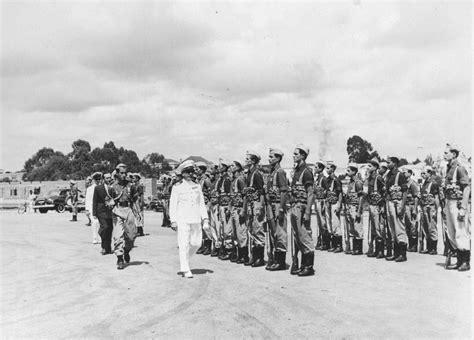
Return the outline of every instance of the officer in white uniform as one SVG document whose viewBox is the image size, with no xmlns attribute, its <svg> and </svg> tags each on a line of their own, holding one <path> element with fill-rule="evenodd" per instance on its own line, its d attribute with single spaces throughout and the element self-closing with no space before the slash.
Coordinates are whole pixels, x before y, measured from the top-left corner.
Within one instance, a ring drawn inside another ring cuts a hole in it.
<svg viewBox="0 0 474 340">
<path fill-rule="evenodd" d="M 209 231 L 209 226 L 208 215 L 201 187 L 199 184 L 192 181 L 192 175 L 195 171 L 194 162 L 190 160 L 182 163 L 178 169 L 182 173 L 183 180 L 175 185 L 171 193 L 169 212 L 171 223 L 171 228 L 177 231 L 179 252 L 180 264 L 180 269 L 184 277 L 191 278 L 193 277 L 189 264 L 190 257 L 195 254 L 198 249 L 201 245 L 202 237 L 202 232 L 201 225 L 204 230 Z"/>
</svg>

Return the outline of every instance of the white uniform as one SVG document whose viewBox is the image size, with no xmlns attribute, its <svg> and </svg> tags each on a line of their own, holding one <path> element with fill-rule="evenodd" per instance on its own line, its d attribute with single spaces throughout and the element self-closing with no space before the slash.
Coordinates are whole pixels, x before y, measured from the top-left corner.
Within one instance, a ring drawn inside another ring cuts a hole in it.
<svg viewBox="0 0 474 340">
<path fill-rule="evenodd" d="M 197 249 L 201 246 L 202 236 L 201 224 L 204 219 L 208 219 L 208 215 L 202 191 L 201 186 L 195 182 L 183 180 L 181 183 L 175 185 L 171 193 L 169 209 L 170 221 L 177 224 L 177 231 L 180 262 L 180 270 L 183 272 L 190 272 L 189 261 L 190 257 L 196 253 Z"/>
<path fill-rule="evenodd" d="M 86 190 L 85 205 L 85 209 L 89 212 L 91 220 L 92 241 L 94 244 L 101 243 L 101 239 L 98 233 L 99 227 L 100 225 L 98 220 L 97 217 L 92 216 L 93 204 L 93 197 L 94 193 L 95 183 L 92 183 Z"/>
</svg>

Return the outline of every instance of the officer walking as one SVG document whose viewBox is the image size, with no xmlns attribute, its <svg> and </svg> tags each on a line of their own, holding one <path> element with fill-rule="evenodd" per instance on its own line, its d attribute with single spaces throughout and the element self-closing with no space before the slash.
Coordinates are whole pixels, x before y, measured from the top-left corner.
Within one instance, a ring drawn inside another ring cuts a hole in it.
<svg viewBox="0 0 474 340">
<path fill-rule="evenodd" d="M 192 175 L 194 172 L 194 162 L 190 160 L 182 163 L 179 168 L 184 179 L 173 188 L 170 199 L 170 212 L 171 228 L 177 231 L 180 265 L 180 269 L 184 277 L 189 278 L 193 278 L 189 263 L 190 258 L 194 255 L 201 244 L 202 240 L 202 227 L 207 231 L 209 227 L 208 220 L 208 214 L 203 195 L 200 185 L 192 181 Z"/>
<path fill-rule="evenodd" d="M 286 270 L 286 256 L 288 243 L 287 228 L 286 207 L 287 195 L 289 190 L 287 177 L 285 171 L 281 168 L 280 163 L 284 154 L 279 148 L 270 148 L 269 153 L 269 163 L 271 168 L 271 172 L 267 184 L 267 192 L 268 196 L 267 203 L 267 217 L 270 236 L 270 242 L 273 246 L 273 263 L 268 262 L 266 269 L 271 271 Z"/>
<path fill-rule="evenodd" d="M 309 148 L 302 144 L 298 144 L 295 149 L 293 155 L 295 166 L 294 174 L 291 183 L 291 200 L 290 219 L 295 242 L 293 246 L 295 248 L 291 271 L 291 275 L 306 276 L 314 275 L 314 255 L 315 245 L 312 237 L 311 222 L 311 208 L 313 201 L 313 191 L 314 179 L 312 171 L 307 165 L 305 161 L 309 153 Z M 298 252 L 302 253 L 301 267 L 298 263 Z"/>
</svg>

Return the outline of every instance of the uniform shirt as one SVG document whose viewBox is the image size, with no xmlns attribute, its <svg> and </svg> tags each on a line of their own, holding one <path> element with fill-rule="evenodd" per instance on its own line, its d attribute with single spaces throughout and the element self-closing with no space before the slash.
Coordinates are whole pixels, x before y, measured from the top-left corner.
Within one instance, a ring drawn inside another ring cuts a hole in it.
<svg viewBox="0 0 474 340">
<path fill-rule="evenodd" d="M 316 187 L 321 187 L 325 189 L 326 187 L 327 178 L 322 174 L 324 173 L 321 173 L 317 174 L 314 185 Z"/>
<path fill-rule="evenodd" d="M 249 171 L 249 172 L 246 179 L 246 183 L 247 187 L 251 187 L 257 190 L 260 193 L 262 193 L 264 186 L 264 180 L 262 174 L 256 169 L 252 170 L 254 171 Z M 251 185 L 251 181 L 253 175 L 253 182 L 252 187 Z"/>
<path fill-rule="evenodd" d="M 412 179 L 410 178 L 407 184 L 407 193 L 408 191 L 407 198 L 407 202 L 410 203 L 414 204 L 414 199 L 420 197 L 420 192 L 418 184 Z"/>
<path fill-rule="evenodd" d="M 374 173 L 368 177 L 368 194 L 370 194 L 375 191 L 375 184 L 377 184 L 377 192 L 383 196 L 385 184 L 384 181 L 383 176 L 382 176 L 374 171 Z"/>
<path fill-rule="evenodd" d="M 337 197 L 341 192 L 342 194 L 342 184 L 340 180 L 333 174 L 327 178 L 326 181 L 326 188 L 324 188 L 328 191 L 331 191 L 335 193 L 336 193 Z"/>
<path fill-rule="evenodd" d="M 202 220 L 208 218 L 207 210 L 200 185 L 192 181 L 183 180 L 182 182 L 175 185 L 171 193 L 169 211 L 170 218 L 171 222 L 192 224 L 201 223 Z"/>
<path fill-rule="evenodd" d="M 407 191 L 408 188 L 406 179 L 404 175 L 396 168 L 392 169 L 394 170 L 389 171 L 386 177 L 386 191 L 389 192 L 389 191 L 392 186 L 397 184 L 396 182 L 395 184 L 396 175 L 399 174 L 398 179 L 398 186 L 402 187 L 401 188 L 402 193 L 403 192 Z"/>
<path fill-rule="evenodd" d="M 119 182 L 115 182 L 110 188 L 110 195 L 117 201 L 115 202 L 119 202 L 126 203 L 124 202 L 132 203 L 136 201 L 138 197 L 138 194 L 135 186 L 130 183 L 126 181 L 125 181 L 121 183 Z"/>
<path fill-rule="evenodd" d="M 449 185 L 452 184 L 453 179 L 456 174 L 456 183 L 455 184 L 459 186 L 462 192 L 469 184 L 469 177 L 466 169 L 462 166 L 461 166 L 457 160 L 453 160 L 450 165 L 448 164 L 446 176 L 445 185 Z M 455 175 L 455 172 L 454 174 L 456 168 L 457 170 Z"/>
<path fill-rule="evenodd" d="M 288 191 L 288 182 L 287 180 L 285 171 L 278 165 L 276 165 L 269 177 L 267 183 L 267 190 L 273 189 L 273 187 L 277 187 L 281 193 L 282 192 Z"/>
<path fill-rule="evenodd" d="M 292 187 L 295 186 L 304 171 L 304 174 L 302 179 L 302 183 L 307 191 L 307 188 L 314 185 L 314 177 L 312 172 L 304 161 L 300 165 L 295 168 L 294 175 L 291 184 Z"/>
<path fill-rule="evenodd" d="M 241 207 L 243 204 L 243 192 L 245 188 L 246 184 L 245 185 L 245 180 L 242 176 L 236 177 L 238 178 L 233 179 L 231 187 L 231 205 L 234 206 Z M 237 199 L 237 195 L 240 195 L 240 199 Z"/>
</svg>

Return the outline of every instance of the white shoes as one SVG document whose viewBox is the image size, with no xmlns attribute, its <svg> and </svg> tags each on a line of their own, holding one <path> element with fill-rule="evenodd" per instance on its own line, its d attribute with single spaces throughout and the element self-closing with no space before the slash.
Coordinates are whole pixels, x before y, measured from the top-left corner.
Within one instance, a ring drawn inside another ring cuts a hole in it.
<svg viewBox="0 0 474 340">
<path fill-rule="evenodd" d="M 193 275 L 191 271 L 188 271 L 184 273 L 184 277 L 187 278 L 193 278 Z"/>
</svg>

